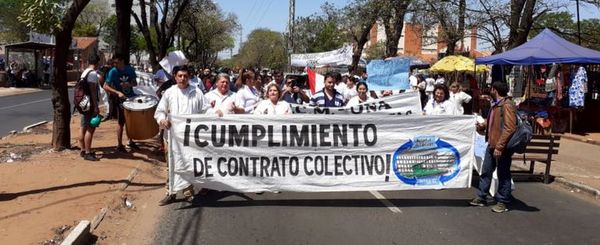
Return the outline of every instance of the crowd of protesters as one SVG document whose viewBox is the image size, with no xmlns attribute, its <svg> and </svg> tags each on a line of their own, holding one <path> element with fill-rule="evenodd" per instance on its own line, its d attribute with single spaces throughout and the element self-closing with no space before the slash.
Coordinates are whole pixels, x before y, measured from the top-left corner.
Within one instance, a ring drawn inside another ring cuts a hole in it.
<svg viewBox="0 0 600 245">
<path fill-rule="evenodd" d="M 286 76 L 278 71 L 268 72 L 249 69 L 241 69 L 236 71 L 224 70 L 214 72 L 210 69 L 195 70 L 187 65 L 173 67 L 171 74 L 159 69 L 153 76 L 158 88 L 154 93 L 159 100 L 154 117 L 161 129 L 161 140 L 164 130 L 170 129 L 169 115 L 200 114 L 211 114 L 218 118 L 228 114 L 284 115 L 293 113 L 291 104 L 302 104 L 318 107 L 347 107 L 370 102 L 378 98 L 400 93 L 407 91 L 370 91 L 363 77 L 333 72 L 329 72 L 324 75 L 323 89 L 311 94 L 306 80 L 298 76 Z M 81 117 L 81 155 L 85 160 L 98 161 L 91 147 L 95 126 L 89 125 L 90 118 L 100 114 L 99 105 L 104 103 L 107 112 L 106 119 L 113 118 L 118 119 L 116 151 L 127 152 L 122 142 L 123 128 L 126 120 L 121 103 L 126 99 L 136 96 L 132 88 L 137 85 L 135 71 L 125 61 L 124 57 L 116 56 L 111 61 L 112 66 L 98 67 L 97 59 L 91 59 L 90 67 L 83 73 L 81 79 L 85 78 L 94 94 L 92 110 Z M 488 193 L 491 173 L 497 166 L 499 170 L 500 186 L 496 198 L 498 202 L 492 210 L 498 212 L 508 211 L 506 204 L 510 201 L 510 172 L 506 168 L 512 153 L 502 149 L 506 144 L 507 135 L 513 132 L 516 124 L 514 118 L 503 119 L 501 124 L 498 115 L 507 110 L 507 114 L 513 115 L 514 105 L 506 99 L 507 87 L 499 83 L 494 83 L 489 98 L 493 99 L 491 106 L 492 121 L 477 124 L 477 129 L 484 131 L 490 143 L 485 159 L 478 197 L 470 203 L 479 207 L 487 204 L 485 198 Z M 416 74 L 409 77 L 410 92 L 420 92 L 424 115 L 461 115 L 467 111 L 463 107 L 474 99 L 479 100 L 481 94 L 471 76 L 464 83 L 470 87 L 473 97 L 463 91 L 461 83 L 453 82 L 448 86 L 442 76 L 425 76 Z M 169 190 L 167 194 L 158 204 L 165 205 L 175 201 L 175 193 Z M 181 192 L 187 198 L 193 198 L 195 191 L 191 184 Z M 129 148 L 133 150 L 137 149 L 137 144 L 129 139 Z M 200 195 L 207 190 L 200 190 Z"/>
</svg>

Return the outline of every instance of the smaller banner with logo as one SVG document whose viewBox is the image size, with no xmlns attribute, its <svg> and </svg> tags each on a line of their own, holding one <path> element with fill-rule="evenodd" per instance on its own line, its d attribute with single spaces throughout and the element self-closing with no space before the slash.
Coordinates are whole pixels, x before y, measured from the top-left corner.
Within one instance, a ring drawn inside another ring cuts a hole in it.
<svg viewBox="0 0 600 245">
<path fill-rule="evenodd" d="M 420 95 L 418 92 L 407 92 L 399 94 L 388 96 L 365 103 L 349 107 L 327 108 L 312 107 L 307 105 L 291 104 L 293 113 L 298 114 L 357 114 L 374 113 L 400 115 L 421 115 L 423 114 L 421 106 Z"/>
</svg>

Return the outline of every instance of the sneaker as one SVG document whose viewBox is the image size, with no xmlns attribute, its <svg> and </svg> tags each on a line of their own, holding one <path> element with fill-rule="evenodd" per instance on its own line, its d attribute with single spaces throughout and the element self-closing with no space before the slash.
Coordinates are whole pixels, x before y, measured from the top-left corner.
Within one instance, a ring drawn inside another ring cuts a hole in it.
<svg viewBox="0 0 600 245">
<path fill-rule="evenodd" d="M 159 201 L 159 206 L 164 206 L 172 203 L 176 201 L 176 195 L 174 194 L 169 194 L 164 197 L 164 198 Z"/>
<path fill-rule="evenodd" d="M 127 153 L 127 151 L 124 145 L 118 145 L 116 149 L 118 152 Z"/>
<path fill-rule="evenodd" d="M 492 206 L 491 210 L 496 213 L 503 213 L 509 211 L 505 203 L 498 202 L 498 203 L 493 206 Z"/>
<path fill-rule="evenodd" d="M 482 199 L 478 197 L 474 199 L 469 202 L 470 205 L 474 206 L 478 206 L 482 207 L 487 205 L 487 201 Z"/>
<path fill-rule="evenodd" d="M 99 161 L 99 160 L 95 155 L 94 153 L 85 153 L 83 159 L 90 161 Z"/>
<path fill-rule="evenodd" d="M 139 150 L 140 149 L 134 141 L 129 141 L 128 145 L 130 149 L 137 150 Z"/>
</svg>

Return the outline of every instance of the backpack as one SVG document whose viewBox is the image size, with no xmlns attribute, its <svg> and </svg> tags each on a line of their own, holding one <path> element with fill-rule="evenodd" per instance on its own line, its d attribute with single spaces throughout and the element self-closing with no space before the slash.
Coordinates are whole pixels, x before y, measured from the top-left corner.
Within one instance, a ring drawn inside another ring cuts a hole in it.
<svg viewBox="0 0 600 245">
<path fill-rule="evenodd" d="M 533 133 L 532 127 L 526 119 L 523 119 L 521 115 L 517 111 L 516 116 L 516 129 L 511 136 L 505 147 L 505 149 L 511 152 L 518 153 L 520 154 L 525 152 L 526 146 L 531 141 Z M 504 125 L 504 107 L 501 110 L 501 122 L 502 128 Z"/>
<path fill-rule="evenodd" d="M 74 106 L 74 112 L 76 109 L 79 113 L 84 114 L 84 113 L 89 111 L 91 107 L 91 99 L 89 95 L 90 94 L 89 87 L 87 80 L 89 73 L 93 70 L 89 70 L 84 76 L 80 78 L 74 87 L 74 94 L 73 98 Z"/>
</svg>

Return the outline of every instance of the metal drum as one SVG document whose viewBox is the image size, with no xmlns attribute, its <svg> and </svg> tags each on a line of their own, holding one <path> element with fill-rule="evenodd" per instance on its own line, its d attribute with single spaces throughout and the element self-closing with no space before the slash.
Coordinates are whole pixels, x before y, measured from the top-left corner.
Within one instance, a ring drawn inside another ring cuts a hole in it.
<svg viewBox="0 0 600 245">
<path fill-rule="evenodd" d="M 149 95 L 140 95 L 126 100 L 123 104 L 126 125 L 126 131 L 129 139 L 142 140 L 149 139 L 157 135 L 159 130 L 159 126 L 155 120 L 154 115 L 158 102 L 157 98 Z"/>
</svg>

